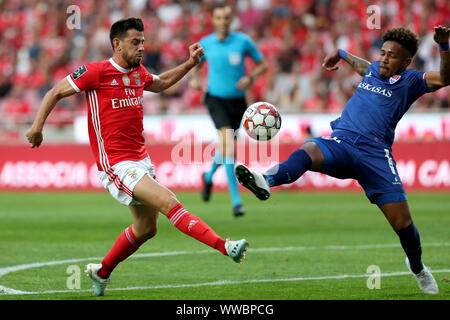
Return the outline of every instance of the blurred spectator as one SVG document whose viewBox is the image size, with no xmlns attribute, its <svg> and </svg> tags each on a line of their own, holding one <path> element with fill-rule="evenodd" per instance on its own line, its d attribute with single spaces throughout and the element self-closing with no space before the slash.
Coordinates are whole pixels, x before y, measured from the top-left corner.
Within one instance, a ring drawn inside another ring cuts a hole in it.
<svg viewBox="0 0 450 320">
<path fill-rule="evenodd" d="M 438 24 L 450 25 L 450 5 L 448 0 L 376 0 L 369 3 L 381 8 L 381 29 L 368 29 L 366 23 L 368 2 L 364 0 L 349 1 L 343 0 L 233 0 L 236 13 L 233 26 L 249 34 L 257 44 L 269 63 L 270 70 L 254 84 L 247 101 L 266 100 L 278 106 L 281 112 L 340 112 L 354 91 L 361 78 L 342 62 L 338 72 L 325 72 L 321 67 L 322 58 L 336 46 L 372 61 L 378 58 L 382 35 L 388 28 L 403 25 L 418 33 L 421 38 L 419 52 L 410 67 L 425 70 L 439 70 L 440 53 L 433 39 L 433 27 Z M 10 128 L 27 123 L 34 114 L 44 94 L 59 80 L 84 63 L 107 59 L 112 53 L 109 41 L 109 26 L 118 19 L 131 15 L 141 17 L 145 23 L 146 51 L 143 63 L 152 73 L 160 73 L 183 61 L 189 45 L 212 31 L 211 12 L 215 0 L 113 0 L 63 0 L 49 1 L 7 0 L 0 3 L 0 128 Z M 183 81 L 162 95 L 145 94 L 144 111 L 151 114 L 207 112 L 201 101 L 201 92 L 191 91 Z M 81 94 L 63 100 L 48 120 L 58 125 L 70 124 L 75 115 L 86 113 L 86 102 Z M 416 111 L 437 111 L 448 110 L 450 103 L 450 90 L 447 86 L 431 96 L 424 96 L 413 106 Z M 69 5 L 78 5 L 81 13 L 81 29 L 69 29 L 66 24 L 69 15 L 66 11 Z"/>
</svg>

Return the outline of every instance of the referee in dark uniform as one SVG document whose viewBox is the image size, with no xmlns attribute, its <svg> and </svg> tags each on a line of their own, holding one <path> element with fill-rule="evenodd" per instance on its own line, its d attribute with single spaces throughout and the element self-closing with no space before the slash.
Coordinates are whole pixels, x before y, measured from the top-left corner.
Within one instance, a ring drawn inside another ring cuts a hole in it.
<svg viewBox="0 0 450 320">
<path fill-rule="evenodd" d="M 209 201 L 212 187 L 212 177 L 219 166 L 224 163 L 232 203 L 234 216 L 242 216 L 244 212 L 234 171 L 235 131 L 239 128 L 243 114 L 247 107 L 245 96 L 247 90 L 252 84 L 255 78 L 267 71 L 267 65 L 262 54 L 250 37 L 243 33 L 230 31 L 230 25 L 232 21 L 232 10 L 230 6 L 225 4 L 221 4 L 214 7 L 213 12 L 213 21 L 215 32 L 201 39 L 200 43 L 205 51 L 201 63 L 206 61 L 208 65 L 208 87 L 204 99 L 220 137 L 220 144 L 216 151 L 210 170 L 204 173 L 202 177 L 203 183 L 202 197 L 204 201 Z M 191 72 L 190 87 L 200 90 L 199 71 L 200 65 Z M 246 75 L 244 61 L 248 55 L 257 65 Z"/>
</svg>

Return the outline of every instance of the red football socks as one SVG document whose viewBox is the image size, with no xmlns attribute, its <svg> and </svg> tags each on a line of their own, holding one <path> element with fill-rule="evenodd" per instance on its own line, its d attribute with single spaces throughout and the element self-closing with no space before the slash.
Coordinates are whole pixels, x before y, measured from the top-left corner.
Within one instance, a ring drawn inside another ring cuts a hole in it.
<svg viewBox="0 0 450 320">
<path fill-rule="evenodd" d="M 97 274 L 102 278 L 106 279 L 120 262 L 124 260 L 136 251 L 145 241 L 139 239 L 134 235 L 132 229 L 131 225 L 120 234 L 113 246 L 108 253 L 104 258 L 102 262 L 102 267 Z"/>
<path fill-rule="evenodd" d="M 168 212 L 167 217 L 174 226 L 184 233 L 202 242 L 211 247 L 220 251 L 225 255 L 227 255 L 225 248 L 225 241 L 221 238 L 204 222 L 199 218 L 186 210 L 180 202 Z"/>
<path fill-rule="evenodd" d="M 199 218 L 185 210 L 182 204 L 180 203 L 171 209 L 167 215 L 167 217 L 175 227 L 184 233 L 227 255 L 225 248 L 225 241 L 221 238 L 204 222 Z M 145 241 L 139 240 L 133 233 L 131 224 L 121 233 L 112 247 L 101 263 L 102 263 L 102 268 L 97 272 L 100 277 L 105 279 L 109 277 L 111 273 L 117 265 L 135 252 Z"/>
</svg>

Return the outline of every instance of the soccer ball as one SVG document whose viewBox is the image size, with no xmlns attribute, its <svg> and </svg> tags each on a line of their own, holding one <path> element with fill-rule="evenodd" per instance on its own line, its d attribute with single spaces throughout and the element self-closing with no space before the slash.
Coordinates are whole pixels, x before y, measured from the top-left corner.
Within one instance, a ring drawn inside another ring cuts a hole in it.
<svg viewBox="0 0 450 320">
<path fill-rule="evenodd" d="M 271 104 L 267 102 L 256 102 L 248 107 L 245 112 L 243 116 L 243 126 L 249 136 L 257 140 L 267 141 L 274 137 L 278 132 L 281 126 L 281 118 L 279 113 L 275 107 Z"/>
</svg>

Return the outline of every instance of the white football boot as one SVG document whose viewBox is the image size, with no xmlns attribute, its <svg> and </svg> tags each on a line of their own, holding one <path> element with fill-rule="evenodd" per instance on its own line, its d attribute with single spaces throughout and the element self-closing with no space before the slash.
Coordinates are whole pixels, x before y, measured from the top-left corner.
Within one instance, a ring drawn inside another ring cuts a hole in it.
<svg viewBox="0 0 450 320">
<path fill-rule="evenodd" d="M 97 296 L 104 296 L 107 284 L 110 282 L 110 278 L 104 279 L 99 276 L 98 275 L 98 271 L 101 269 L 102 265 L 100 264 L 88 264 L 86 267 L 85 273 L 91 278 L 93 282 L 94 294 Z"/>
<path fill-rule="evenodd" d="M 225 249 L 230 258 L 237 263 L 242 263 L 246 256 L 247 246 L 248 248 L 249 244 L 246 239 L 242 239 L 237 241 L 231 241 L 229 237 L 228 237 L 225 242 Z"/>
<path fill-rule="evenodd" d="M 417 274 L 416 274 L 411 270 L 410 263 L 408 257 L 406 257 L 405 262 L 406 265 L 412 274 L 413 274 L 417 281 L 420 289 L 421 289 L 423 293 L 428 294 L 437 294 L 439 293 L 439 289 L 437 284 L 429 268 L 424 265 L 423 266 L 424 268 Z"/>
<path fill-rule="evenodd" d="M 248 189 L 254 193 L 258 199 L 263 200 L 267 200 L 270 196 L 270 188 L 267 182 L 262 174 L 254 171 L 242 164 L 240 164 L 235 167 L 235 173 L 236 177 L 240 184 L 241 184 Z"/>
</svg>

